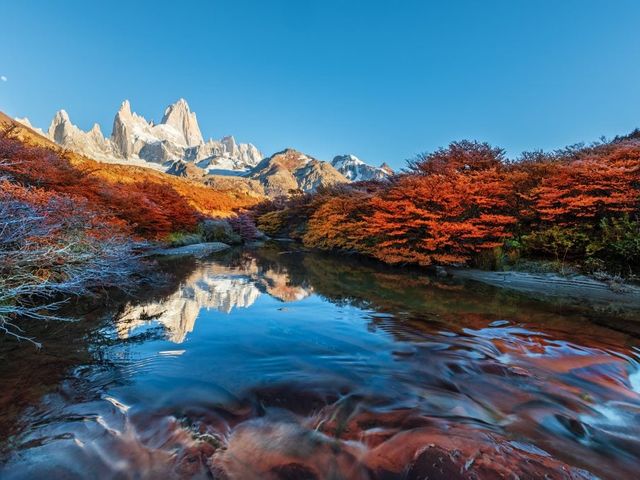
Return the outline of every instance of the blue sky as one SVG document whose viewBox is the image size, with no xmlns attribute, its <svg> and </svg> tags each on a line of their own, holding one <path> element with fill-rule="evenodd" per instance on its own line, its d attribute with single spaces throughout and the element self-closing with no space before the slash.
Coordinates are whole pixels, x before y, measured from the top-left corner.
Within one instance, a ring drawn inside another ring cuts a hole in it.
<svg viewBox="0 0 640 480">
<path fill-rule="evenodd" d="M 251 141 L 267 154 L 290 146 L 325 160 L 342 153 L 353 153 L 372 163 L 388 162 L 397 168 L 409 157 L 463 138 L 479 139 L 506 148 L 511 155 L 538 148 L 548 149 L 627 132 L 640 125 L 640 2 L 633 0 L 386 1 L 310 1 L 298 0 L 129 2 L 0 0 L 2 43 L 0 50 L 0 109 L 13 116 L 28 116 L 37 126 L 47 126 L 56 109 L 66 108 L 73 122 L 86 129 L 96 120 L 107 134 L 120 101 L 129 98 L 135 111 L 158 121 L 165 106 L 180 97 L 186 98 L 197 115 L 205 137 L 232 134 L 240 141 Z"/>
</svg>

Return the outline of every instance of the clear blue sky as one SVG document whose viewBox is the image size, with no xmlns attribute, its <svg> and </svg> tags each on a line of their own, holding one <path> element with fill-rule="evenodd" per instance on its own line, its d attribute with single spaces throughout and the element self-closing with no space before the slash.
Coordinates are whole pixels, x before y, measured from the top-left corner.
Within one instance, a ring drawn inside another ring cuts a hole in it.
<svg viewBox="0 0 640 480">
<path fill-rule="evenodd" d="M 86 129 L 96 120 L 109 134 L 114 113 L 123 99 L 130 99 L 134 110 L 158 121 L 165 106 L 180 97 L 186 98 L 198 116 L 204 136 L 217 138 L 231 133 L 240 141 L 251 141 L 267 154 L 291 146 L 322 159 L 331 159 L 335 154 L 353 153 L 374 164 L 386 161 L 396 167 L 418 152 L 431 150 L 462 137 L 483 140 L 506 148 L 510 154 L 538 148 L 548 149 L 627 132 L 640 124 L 640 2 L 634 0 L 373 1 L 238 0 L 220 1 L 54 1 L 0 0 L 0 109 L 13 116 L 28 116 L 37 126 L 47 126 L 56 109 L 65 108 L 75 123 Z"/>
</svg>

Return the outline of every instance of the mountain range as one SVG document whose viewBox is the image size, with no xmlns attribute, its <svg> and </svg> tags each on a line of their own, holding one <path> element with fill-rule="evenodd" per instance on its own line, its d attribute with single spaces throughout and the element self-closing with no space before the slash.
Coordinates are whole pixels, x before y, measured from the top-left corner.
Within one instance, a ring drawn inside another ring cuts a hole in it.
<svg viewBox="0 0 640 480">
<path fill-rule="evenodd" d="M 99 161 L 144 166 L 215 185 L 220 175 L 241 177 L 247 188 L 261 190 L 268 196 L 288 195 L 294 191 L 313 192 L 319 187 L 354 181 L 383 180 L 394 172 L 385 164 L 380 167 L 370 166 L 353 155 L 338 155 L 329 163 L 288 148 L 267 158 L 252 143 L 237 143 L 232 135 L 218 140 L 209 139 L 205 141 L 198 124 L 197 117 L 183 98 L 166 107 L 160 123 L 155 123 L 132 111 L 129 100 L 123 101 L 114 118 L 111 135 L 106 138 L 97 123 L 88 131 L 84 131 L 72 123 L 67 112 L 63 109 L 57 112 L 46 132 L 33 127 L 26 118 L 16 120 L 37 131 L 63 147 Z"/>
</svg>

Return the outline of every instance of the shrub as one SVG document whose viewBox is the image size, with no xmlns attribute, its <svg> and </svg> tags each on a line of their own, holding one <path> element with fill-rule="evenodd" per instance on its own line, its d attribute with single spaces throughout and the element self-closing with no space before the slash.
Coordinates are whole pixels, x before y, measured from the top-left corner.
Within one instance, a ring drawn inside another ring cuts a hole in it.
<svg viewBox="0 0 640 480">
<path fill-rule="evenodd" d="M 234 217 L 230 217 L 228 221 L 235 233 L 239 235 L 244 242 L 250 242 L 259 238 L 260 234 L 252 217 L 245 212 Z"/>
<path fill-rule="evenodd" d="M 640 203 L 640 147 L 623 145 L 615 147 L 608 147 L 589 152 L 576 160 L 559 165 L 541 181 L 540 186 L 533 190 L 536 208 L 542 222 L 572 226 L 583 224 L 595 225 L 603 219 L 609 217 L 616 217 L 636 211 Z"/>
<path fill-rule="evenodd" d="M 229 222 L 221 219 L 209 219 L 199 223 L 198 232 L 206 242 L 221 242 L 233 245 L 237 245 L 243 242 L 242 241 L 241 236 L 234 232 Z"/>
<path fill-rule="evenodd" d="M 271 211 L 263 214 L 257 217 L 257 226 L 259 230 L 270 236 L 276 237 L 287 233 L 287 225 L 286 221 L 287 217 L 286 211 Z"/>
<path fill-rule="evenodd" d="M 408 175 L 400 178 L 381 194 L 373 197 L 370 203 L 372 213 L 366 224 L 365 233 L 376 239 L 374 257 L 389 263 L 417 263 L 423 265 L 465 263 L 480 252 L 501 246 L 504 240 L 512 235 L 510 228 L 517 222 L 511 200 L 512 186 L 509 176 L 498 169 L 490 168 L 485 170 L 473 169 L 463 172 L 451 170 L 446 173 L 425 175 Z"/>
<path fill-rule="evenodd" d="M 54 314 L 66 296 L 86 294 L 97 288 L 116 288 L 125 289 L 136 283 L 135 274 L 141 271 L 142 265 L 135 251 L 137 246 L 128 239 L 127 232 L 91 210 L 76 199 L 34 188 L 27 188 L 1 180 L 0 185 L 0 330 L 17 338 L 30 340 L 17 325 L 20 319 L 50 320 L 62 319 Z"/>
<path fill-rule="evenodd" d="M 201 234 L 197 233 L 174 232 L 169 235 L 166 240 L 169 245 L 173 247 L 177 247 L 202 243 L 204 239 Z"/>
<path fill-rule="evenodd" d="M 557 261 L 563 262 L 570 259 L 574 259 L 584 257 L 590 241 L 589 235 L 577 228 L 566 227 L 557 225 L 548 228 L 533 232 L 522 237 L 523 250 L 530 255 L 542 257 L 552 256 Z"/>
<path fill-rule="evenodd" d="M 372 242 L 362 234 L 365 230 L 367 218 L 364 207 L 370 198 L 362 192 L 350 189 L 322 196 L 317 200 L 317 204 L 309 218 L 302 240 L 305 246 L 319 249 L 353 251 L 361 253 L 369 253 L 369 248 Z"/>
<path fill-rule="evenodd" d="M 640 263 L 640 221 L 631 219 L 628 214 L 620 218 L 603 219 L 600 224 L 600 228 L 602 233 L 598 251 L 598 255 L 604 258 L 607 258 L 618 263 L 627 263 L 631 266 L 639 267 Z"/>
</svg>

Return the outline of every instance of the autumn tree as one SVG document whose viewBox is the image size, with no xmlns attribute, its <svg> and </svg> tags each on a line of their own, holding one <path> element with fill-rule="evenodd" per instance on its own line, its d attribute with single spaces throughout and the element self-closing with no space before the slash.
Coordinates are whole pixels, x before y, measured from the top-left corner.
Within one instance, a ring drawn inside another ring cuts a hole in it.
<svg viewBox="0 0 640 480">
<path fill-rule="evenodd" d="M 566 225 L 585 223 L 596 225 L 604 218 L 619 216 L 623 214 L 637 212 L 640 204 L 640 147 L 633 145 L 614 145 L 592 152 L 574 161 L 558 165 L 552 175 L 546 176 L 534 191 L 536 207 L 541 220 L 545 222 Z"/>
<path fill-rule="evenodd" d="M 318 196 L 311 205 L 312 213 L 309 218 L 306 227 L 306 231 L 302 238 L 303 243 L 307 246 L 320 249 L 352 251 L 363 253 L 370 253 L 371 240 L 365 233 L 370 214 L 368 206 L 371 194 L 359 188 L 340 187 L 332 189 Z"/>
<path fill-rule="evenodd" d="M 422 265 L 439 264 L 465 263 L 476 253 L 500 246 L 505 238 L 510 236 L 509 228 L 516 220 L 511 211 L 509 202 L 510 192 L 507 176 L 493 169 L 466 174 L 458 172 L 420 176 L 405 176 L 380 197 L 374 197 L 371 201 L 373 212 L 366 226 L 366 233 L 376 239 L 373 256 L 389 263 L 417 263 Z"/>
<path fill-rule="evenodd" d="M 485 144 L 464 141 L 454 143 L 447 149 L 443 149 L 412 162 L 410 172 L 400 177 L 380 195 L 373 197 L 370 202 L 372 212 L 364 231 L 375 240 L 374 256 L 388 263 L 417 263 L 422 265 L 464 263 L 479 252 L 500 246 L 510 234 L 510 227 L 516 222 L 512 196 L 513 182 L 503 165 L 503 151 Z"/>
<path fill-rule="evenodd" d="M 464 141 L 452 142 L 447 149 L 442 148 L 431 153 L 427 153 L 419 155 L 414 159 L 408 162 L 409 172 L 422 175 L 441 174 L 451 171 L 465 172 L 483 170 L 501 167 L 505 159 L 504 154 L 504 150 L 491 146 L 487 143 L 482 143 L 474 141 L 462 140 Z"/>
</svg>

